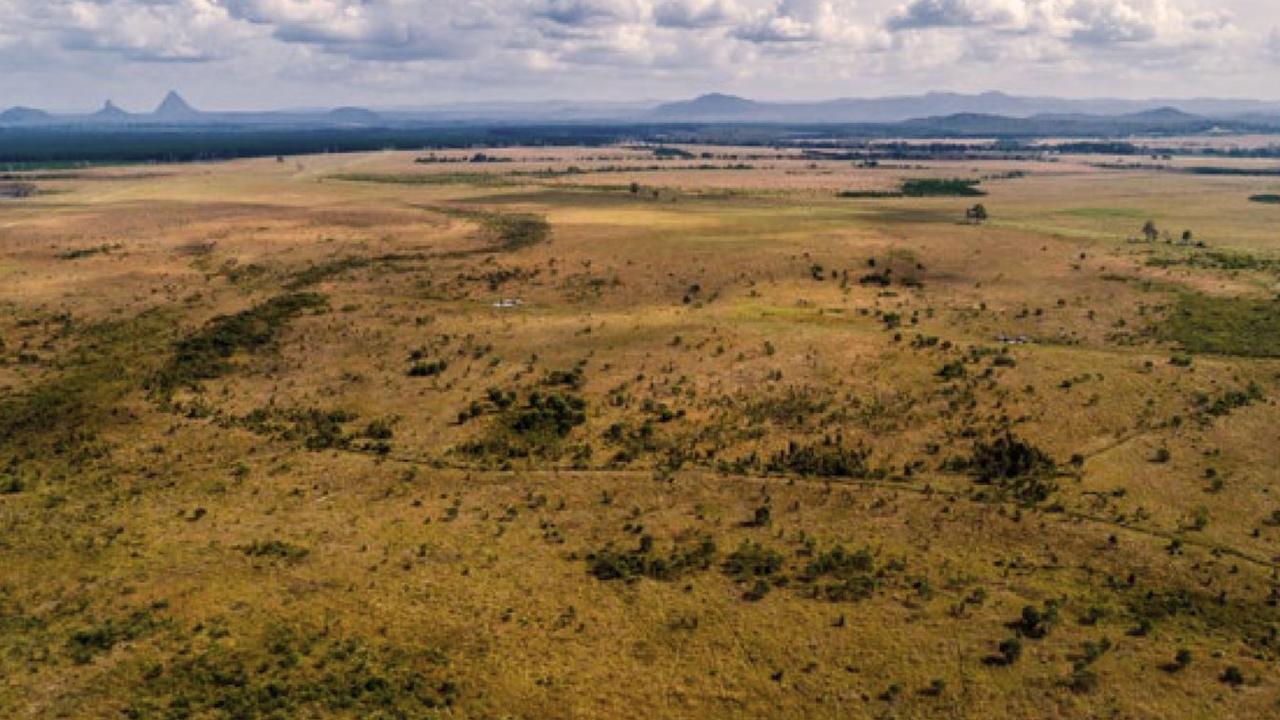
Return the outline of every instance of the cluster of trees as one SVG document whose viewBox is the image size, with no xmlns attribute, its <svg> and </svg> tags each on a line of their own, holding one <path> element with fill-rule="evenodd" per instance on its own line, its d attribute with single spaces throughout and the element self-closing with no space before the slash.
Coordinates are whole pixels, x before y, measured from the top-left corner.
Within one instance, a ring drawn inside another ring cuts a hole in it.
<svg viewBox="0 0 1280 720">
<path fill-rule="evenodd" d="M 1149 243 L 1155 243 L 1162 235 L 1166 243 L 1173 243 L 1173 236 L 1167 231 L 1161 232 L 1153 220 L 1147 220 L 1141 229 L 1145 240 Z M 1181 244 L 1189 245 L 1195 242 L 1193 231 L 1184 228 L 1180 236 L 1180 240 Z"/>
</svg>

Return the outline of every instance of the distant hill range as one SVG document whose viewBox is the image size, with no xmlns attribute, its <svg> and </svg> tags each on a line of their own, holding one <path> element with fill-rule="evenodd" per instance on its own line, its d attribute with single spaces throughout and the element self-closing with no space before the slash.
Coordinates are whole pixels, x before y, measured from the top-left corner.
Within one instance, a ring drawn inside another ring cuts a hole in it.
<svg viewBox="0 0 1280 720">
<path fill-rule="evenodd" d="M 176 92 L 170 91 L 154 111 L 147 113 L 133 113 L 125 111 L 109 100 L 96 112 L 85 114 L 55 114 L 27 107 L 15 107 L 0 113 L 0 126 L 113 127 L 119 129 L 133 127 L 148 128 L 167 127 L 295 125 L 300 126 L 354 126 L 375 127 L 389 124 L 388 120 L 375 112 L 361 108 L 345 107 L 332 110 L 307 111 L 207 112 L 196 109 Z"/>
<path fill-rule="evenodd" d="M 444 105 L 425 108 L 375 111 L 354 106 L 334 109 L 248 112 L 207 112 L 196 109 L 175 92 L 170 92 L 152 112 L 130 113 L 108 100 L 100 110 L 85 114 L 55 114 L 27 107 L 15 107 L 0 113 L 0 127 L 132 129 L 287 126 L 339 128 L 399 128 L 444 125 L 486 124 L 496 126 L 594 124 L 616 126 L 721 125 L 841 126 L 846 131 L 870 136 L 1009 137 L 1042 136 L 1118 136 L 1139 134 L 1280 132 L 1280 103 L 1234 99 L 1074 99 L 1015 96 L 997 92 L 977 94 L 938 93 L 872 98 L 845 98 L 813 102 L 765 102 L 724 94 L 708 94 L 689 100 L 655 105 L 642 103 L 500 102 Z"/>
<path fill-rule="evenodd" d="M 1132 115 L 1152 111 L 1167 112 L 1172 111 L 1215 119 L 1229 119 L 1248 114 L 1268 116 L 1280 116 L 1280 102 L 1205 98 L 1132 100 L 1128 99 L 1074 99 L 1012 96 L 998 91 L 979 94 L 931 93 L 920 95 L 867 98 L 845 98 L 813 102 L 787 103 L 761 102 L 725 94 L 708 94 L 691 100 L 660 105 L 653 109 L 651 118 L 669 121 L 702 122 L 837 123 L 895 123 L 914 119 L 958 115 L 984 115 L 1026 119 L 1038 116 L 1109 116 Z"/>
</svg>

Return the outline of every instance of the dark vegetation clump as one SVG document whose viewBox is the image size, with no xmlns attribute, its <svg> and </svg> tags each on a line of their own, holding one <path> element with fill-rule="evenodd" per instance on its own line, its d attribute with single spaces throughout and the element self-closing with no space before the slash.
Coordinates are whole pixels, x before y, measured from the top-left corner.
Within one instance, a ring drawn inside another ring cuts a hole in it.
<svg viewBox="0 0 1280 720">
<path fill-rule="evenodd" d="M 985 196 L 986 192 L 978 188 L 980 180 L 964 179 L 927 179 L 911 179 L 904 181 L 901 187 L 902 194 L 908 197 L 926 197 L 941 196 L 970 197 Z"/>
<path fill-rule="evenodd" d="M 461 452 L 474 458 L 504 460 L 533 457 L 552 458 L 558 456 L 566 439 L 573 429 L 586 423 L 586 401 L 579 395 L 569 392 L 545 392 L 536 390 L 528 393 L 524 403 L 517 403 L 514 394 L 508 395 L 499 390 L 491 389 L 488 395 L 495 417 L 486 434 L 481 438 L 460 446 Z M 463 417 L 485 413 L 485 408 L 477 403 L 473 412 L 466 412 Z"/>
<path fill-rule="evenodd" d="M 1047 453 L 1007 432 L 991 441 L 976 442 L 971 457 L 963 459 L 952 459 L 946 463 L 946 469 L 971 473 L 979 484 L 993 486 L 1001 496 L 1010 497 L 1023 504 L 1032 505 L 1045 501 L 1057 490 L 1057 464 Z"/>
<path fill-rule="evenodd" d="M 97 426 L 111 418 L 111 409 L 129 393 L 138 389 L 149 370 L 149 359 L 163 355 L 168 316 L 160 311 L 151 311 L 131 320 L 107 323 L 78 330 L 80 344 L 58 373 L 35 385 L 24 393 L 0 393 L 0 448 L 24 446 L 31 450 L 37 445 L 60 455 L 73 451 L 79 456 L 94 444 L 90 442 Z M 78 331 L 72 324 L 68 331 Z"/>
<path fill-rule="evenodd" d="M 826 437 L 820 443 L 800 444 L 794 441 L 789 442 L 786 448 L 771 456 L 765 466 L 765 470 L 770 473 L 822 477 L 864 478 L 868 475 L 867 459 L 870 451 L 862 447 L 849 447 L 837 438 Z"/>
<path fill-rule="evenodd" d="M 693 572 L 706 570 L 713 565 L 716 553 L 716 546 L 710 538 L 703 537 L 694 542 L 685 544 L 677 543 L 668 555 L 659 555 L 655 553 L 653 538 L 648 535 L 641 537 L 637 548 L 629 551 L 616 551 L 610 546 L 586 556 L 590 573 L 599 580 L 620 580 L 632 582 L 643 577 L 663 581 L 674 580 Z"/>
<path fill-rule="evenodd" d="M 442 359 L 431 361 L 418 361 L 413 363 L 406 374 L 411 377 L 432 377 L 443 374 L 448 368 L 448 362 Z"/>
<path fill-rule="evenodd" d="M 947 179 L 925 178 L 904 180 L 896 191 L 869 190 L 851 190 L 838 192 L 836 196 L 840 198 L 852 199 L 943 197 L 976 197 L 988 194 L 977 187 L 981 181 L 974 179 Z"/>
<path fill-rule="evenodd" d="M 367 267 L 373 263 L 370 259 L 358 257 L 345 257 L 311 265 L 304 269 L 293 274 L 285 287 L 290 290 L 295 291 L 311 286 L 350 271 Z"/>
<path fill-rule="evenodd" d="M 1234 410 L 1246 407 L 1265 399 L 1261 387 L 1255 383 L 1251 383 L 1243 390 L 1228 390 L 1215 397 L 1204 394 L 1198 394 L 1192 399 L 1196 411 L 1212 417 L 1223 417 L 1229 415 Z"/>
<path fill-rule="evenodd" d="M 435 648 L 407 650 L 340 636 L 331 631 L 308 633 L 276 627 L 256 638 L 236 638 L 235 643 L 218 638 L 146 670 L 147 683 L 135 694 L 123 716 L 141 718 L 273 718 L 318 717 L 405 718 L 435 716 L 458 701 L 461 687 L 446 674 L 448 657 Z"/>
<path fill-rule="evenodd" d="M 1018 619 L 1010 623 L 1010 627 L 1021 637 L 1031 639 L 1041 639 L 1046 638 L 1059 618 L 1059 612 L 1057 604 L 1053 602 L 1047 602 L 1042 610 L 1032 605 L 1024 606 Z"/>
<path fill-rule="evenodd" d="M 897 198 L 905 196 L 902 191 L 879 191 L 857 190 L 849 190 L 837 193 L 837 197 L 850 199 L 867 198 Z"/>
<path fill-rule="evenodd" d="M 287 409 L 270 408 L 258 408 L 236 422 L 255 432 L 288 441 L 300 441 L 310 450 L 348 449 L 360 447 L 357 441 L 362 439 L 382 443 L 390 439 L 392 432 L 389 424 L 382 420 L 374 420 L 361 434 L 347 433 L 345 426 L 357 418 L 355 414 L 339 409 L 324 410 L 319 408 Z"/>
<path fill-rule="evenodd" d="M 67 260 L 76 260 L 100 254 L 107 254 L 120 247 L 119 245 L 105 244 L 92 246 L 70 250 L 59 255 L 60 259 Z"/>
<path fill-rule="evenodd" d="M 727 556 L 722 566 L 724 573 L 739 583 L 743 583 L 773 576 L 782 569 L 784 560 L 781 554 L 756 542 L 744 540 L 738 548 Z"/>
<path fill-rule="evenodd" d="M 254 351 L 270 344 L 291 321 L 305 312 L 327 307 L 327 296 L 315 293 L 292 293 L 274 297 L 260 304 L 235 314 L 216 317 L 194 334 L 180 341 L 170 362 L 155 378 L 154 387 L 162 393 L 167 393 L 184 386 L 192 386 L 200 381 L 219 377 L 232 370 L 231 358 L 238 352 Z"/>
<path fill-rule="evenodd" d="M 510 252 L 533 246 L 549 240 L 551 236 L 551 226 L 544 216 L 531 213 L 517 213 L 470 209 L 453 208 L 443 211 L 447 214 L 479 224 L 492 243 L 481 252 Z"/>
<path fill-rule="evenodd" d="M 156 617 L 154 612 L 159 606 L 135 610 L 122 619 L 109 618 L 96 624 L 73 631 L 68 639 L 67 650 L 72 660 L 79 664 L 89 663 L 97 655 L 111 651 L 116 645 L 138 639 L 154 632 L 165 624 L 163 620 Z"/>
<path fill-rule="evenodd" d="M 834 602 L 851 602 L 869 598 L 877 588 L 881 573 L 877 571 L 874 557 L 867 547 L 850 553 L 842 546 L 837 545 L 833 549 L 820 553 L 805 568 L 799 579 L 811 587 L 814 597 Z"/>
<path fill-rule="evenodd" d="M 292 563 L 304 559 L 309 553 L 309 549 L 287 542 L 275 539 L 266 541 L 256 541 L 244 547 L 242 551 L 247 557 L 258 558 L 274 559 Z"/>
</svg>

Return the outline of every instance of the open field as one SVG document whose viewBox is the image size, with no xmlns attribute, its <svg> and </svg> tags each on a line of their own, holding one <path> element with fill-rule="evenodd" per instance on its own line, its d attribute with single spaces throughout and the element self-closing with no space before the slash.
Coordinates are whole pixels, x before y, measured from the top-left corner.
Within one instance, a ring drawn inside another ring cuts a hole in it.
<svg viewBox="0 0 1280 720">
<path fill-rule="evenodd" d="M 1102 718 L 1280 717 L 1280 206 L 1249 198 L 1280 193 L 1280 175 L 1186 173 L 1187 164 L 1117 169 L 1115 156 L 862 165 L 785 150 L 689 146 L 676 158 L 644 148 L 532 148 L 460 152 L 334 155 L 40 173 L 33 196 L 0 200 L 0 717 L 29 718 Z M 919 179 L 974 179 L 983 196 L 884 197 Z M 1280 163 L 1222 158 L 1193 163 L 1257 172 Z M 990 218 L 967 223 L 966 209 L 980 201 Z"/>
</svg>

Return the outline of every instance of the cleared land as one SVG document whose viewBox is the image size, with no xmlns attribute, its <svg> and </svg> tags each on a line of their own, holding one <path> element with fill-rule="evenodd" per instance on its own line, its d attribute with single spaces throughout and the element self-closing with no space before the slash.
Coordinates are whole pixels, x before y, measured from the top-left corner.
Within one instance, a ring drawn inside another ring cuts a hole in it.
<svg viewBox="0 0 1280 720">
<path fill-rule="evenodd" d="M 758 148 L 685 148 L 690 157 L 634 148 L 494 150 L 483 164 L 462 153 L 393 153 L 41 173 L 33 193 L 0 201 L 0 716 L 25 718 L 500 717 L 841 717 L 1268 717 L 1280 712 L 1280 236 L 1280 207 L 1250 199 L 1280 192 L 1276 176 L 1120 167 L 1103 155 L 1016 162 L 884 163 L 874 168 Z M 920 180 L 976 181 L 982 197 L 887 197 Z M 985 223 L 965 221 L 975 201 L 990 212 Z"/>
</svg>

